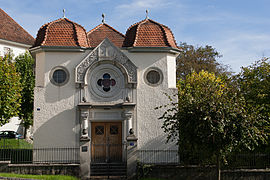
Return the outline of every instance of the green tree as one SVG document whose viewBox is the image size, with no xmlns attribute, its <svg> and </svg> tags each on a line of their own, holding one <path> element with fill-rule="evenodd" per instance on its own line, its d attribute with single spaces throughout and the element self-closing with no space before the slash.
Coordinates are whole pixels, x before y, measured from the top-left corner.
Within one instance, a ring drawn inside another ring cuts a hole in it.
<svg viewBox="0 0 270 180">
<path fill-rule="evenodd" d="M 18 115 L 20 109 L 21 97 L 21 89 L 20 77 L 16 70 L 14 63 L 11 60 L 10 56 L 7 54 L 4 58 L 0 57 L 0 109 L 0 125 L 7 123 L 10 118 Z"/>
<path fill-rule="evenodd" d="M 203 46 L 197 47 L 192 46 L 194 45 L 189 45 L 186 43 L 180 43 L 180 53 L 178 57 L 176 62 L 177 64 L 177 77 L 178 79 L 182 78 L 182 79 L 186 77 L 189 74 L 194 71 L 198 73 L 202 70 L 203 70 L 217 74 L 225 74 L 230 75 L 231 73 L 228 66 L 222 64 L 217 61 L 218 58 L 222 57 L 218 51 L 216 51 L 213 47 L 206 45 L 204 48 Z"/>
<path fill-rule="evenodd" d="M 187 76 L 185 80 L 180 80 L 178 84 L 178 102 L 174 102 L 171 97 L 171 102 L 168 104 L 159 108 L 166 108 L 164 114 L 159 118 L 163 120 L 163 125 L 162 127 L 167 134 L 168 141 L 175 141 L 179 147 L 179 153 L 186 153 L 191 156 L 200 154 L 201 160 L 208 160 L 216 156 L 219 179 L 220 177 L 220 173 L 219 166 L 221 158 L 225 159 L 234 149 L 245 148 L 252 149 L 261 141 L 265 141 L 266 136 L 260 130 L 257 126 L 261 126 L 261 122 L 257 121 L 253 114 L 246 111 L 246 104 L 244 99 L 238 89 L 234 87 L 232 83 L 227 79 L 222 78 L 211 73 L 202 71 L 198 73 L 194 72 Z"/>
<path fill-rule="evenodd" d="M 26 129 L 31 125 L 33 124 L 33 108 L 34 94 L 35 78 L 33 70 L 34 64 L 34 60 L 29 52 L 25 52 L 25 53 L 20 55 L 15 58 L 16 64 L 15 62 L 17 72 L 20 74 L 20 81 L 22 85 L 22 90 L 21 94 L 22 96 L 21 107 L 20 111 L 19 116 L 23 121 L 24 126 Z"/>
<path fill-rule="evenodd" d="M 236 76 L 238 87 L 242 93 L 247 103 L 247 110 L 251 113 L 256 114 L 257 119 L 261 119 L 264 123 L 260 129 L 264 129 L 268 136 L 270 135 L 270 129 L 269 125 L 270 119 L 270 62 L 269 58 L 262 58 L 262 59 L 247 67 L 242 67 L 241 72 Z M 255 150 L 261 150 L 270 149 L 269 145 L 262 145 Z"/>
<path fill-rule="evenodd" d="M 250 107 L 255 107 L 258 112 L 261 116 L 267 120 L 270 120 L 270 62 L 269 58 L 264 58 L 247 67 L 242 67 L 242 68 L 241 72 L 237 75 L 238 84 L 240 89 L 248 103 Z"/>
</svg>

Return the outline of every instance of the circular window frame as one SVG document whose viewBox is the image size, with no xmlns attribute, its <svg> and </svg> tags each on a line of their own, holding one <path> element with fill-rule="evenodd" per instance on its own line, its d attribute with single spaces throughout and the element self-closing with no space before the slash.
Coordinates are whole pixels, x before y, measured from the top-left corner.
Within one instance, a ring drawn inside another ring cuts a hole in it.
<svg viewBox="0 0 270 180">
<path fill-rule="evenodd" d="M 108 101 L 117 97 L 122 94 L 122 92 L 125 86 L 125 79 L 123 74 L 121 70 L 117 67 L 112 64 L 108 63 L 104 63 L 99 65 L 90 71 L 88 72 L 87 79 L 87 83 L 89 87 L 89 92 L 97 98 L 103 98 L 104 101 L 105 99 Z M 111 76 L 116 82 L 116 84 L 110 91 L 106 92 L 102 89 L 102 87 L 97 84 L 98 79 L 100 79 L 103 75 L 105 73 L 109 73 Z"/>
<path fill-rule="evenodd" d="M 163 74 L 161 70 L 159 68 L 155 67 L 150 67 L 152 68 L 149 68 L 145 71 L 144 76 L 144 82 L 148 85 L 154 87 L 158 86 L 159 85 L 163 82 Z M 160 77 L 159 81 L 158 82 L 154 84 L 149 82 L 147 78 L 148 73 L 152 71 L 155 71 L 159 73 Z"/>
<path fill-rule="evenodd" d="M 56 86 L 63 86 L 67 84 L 69 80 L 70 76 L 69 72 L 65 67 L 61 66 L 56 66 L 58 67 L 55 67 L 51 70 L 50 75 L 50 82 Z M 55 71 L 56 71 L 58 70 L 62 70 L 66 73 L 66 77 L 65 81 L 61 83 L 57 83 L 53 78 L 53 75 Z"/>
</svg>

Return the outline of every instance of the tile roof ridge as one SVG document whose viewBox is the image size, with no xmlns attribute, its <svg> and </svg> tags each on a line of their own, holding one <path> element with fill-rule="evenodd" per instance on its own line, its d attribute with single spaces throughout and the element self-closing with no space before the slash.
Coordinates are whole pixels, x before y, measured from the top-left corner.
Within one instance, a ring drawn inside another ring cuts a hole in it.
<svg viewBox="0 0 270 180">
<path fill-rule="evenodd" d="M 85 32 L 87 44 L 88 48 L 90 45 L 90 44 L 88 40 L 87 35 L 85 28 L 81 25 L 77 23 L 72 21 L 65 17 L 66 18 L 61 18 L 67 21 L 72 24 L 76 35 L 75 40 L 76 38 L 76 43 L 78 46 L 82 46 L 81 45 L 78 38 L 78 33 L 77 35 L 78 31 L 78 30 L 76 26 L 78 26 Z"/>
<path fill-rule="evenodd" d="M 1 8 L 0 7 L 0 11 L 1 11 L 7 16 L 14 22 L 16 23 L 14 24 L 16 24 L 25 32 L 33 39 L 34 42 L 35 38 L 30 34 L 19 24 L 10 16 Z"/>
<path fill-rule="evenodd" d="M 163 24 L 157 22 L 151 19 L 147 19 L 150 21 L 160 26 L 166 38 L 166 41 L 168 45 L 172 47 L 175 46 L 177 47 L 174 35 L 169 27 Z M 165 29 L 165 28 L 172 34 L 173 40 L 175 44 L 176 45 L 172 45 L 169 41 L 168 34 Z"/>
<path fill-rule="evenodd" d="M 106 23 L 103 24 L 106 26 L 107 26 L 117 33 L 119 34 L 123 37 L 125 37 L 125 35 L 118 31 L 114 28 Z"/>
<path fill-rule="evenodd" d="M 138 36 L 138 31 L 137 31 L 140 26 L 150 20 L 151 19 L 147 18 L 137 23 L 138 24 L 136 30 L 135 39 L 132 45 L 133 46 L 135 46 L 137 42 Z"/>
<path fill-rule="evenodd" d="M 47 39 L 47 35 L 49 27 L 50 26 L 52 26 L 50 25 L 56 22 L 58 22 L 63 19 L 65 18 L 59 18 L 59 19 L 49 22 L 43 25 L 40 29 L 41 30 L 43 28 L 47 28 L 45 29 L 44 38 L 41 44 L 39 45 L 44 45 Z"/>
<path fill-rule="evenodd" d="M 165 26 L 166 29 L 167 27 L 168 32 L 169 30 L 171 34 L 174 42 L 175 44 L 176 45 L 171 45 L 169 41 L 168 42 L 168 43 L 171 47 L 176 46 L 176 48 L 178 48 L 174 35 L 170 28 Z M 168 41 L 168 34 L 165 30 L 165 34 Z"/>
<path fill-rule="evenodd" d="M 104 25 L 105 26 L 106 26 L 114 31 L 120 35 L 125 38 L 125 35 L 118 31 L 114 28 L 106 23 L 102 23 L 100 24 L 88 32 L 87 31 L 87 36 L 95 31 Z"/>
<path fill-rule="evenodd" d="M 88 35 L 89 34 L 93 32 L 99 28 L 104 24 L 102 23 L 98 25 L 89 31 L 87 33 L 87 37 Z"/>
<path fill-rule="evenodd" d="M 84 31 L 85 29 L 85 33 L 86 32 L 85 28 L 81 25 L 75 22 L 70 20 L 71 19 L 65 18 L 61 18 L 64 19 L 67 21 L 69 21 L 69 22 L 81 27 Z"/>
<path fill-rule="evenodd" d="M 150 20 L 153 24 L 154 23 L 160 27 L 162 32 L 163 32 L 163 33 L 165 37 L 166 44 L 169 46 L 171 46 L 168 40 L 168 37 L 166 32 L 164 28 L 166 27 L 166 26 L 155 21 L 150 19 L 149 22 Z"/>
</svg>

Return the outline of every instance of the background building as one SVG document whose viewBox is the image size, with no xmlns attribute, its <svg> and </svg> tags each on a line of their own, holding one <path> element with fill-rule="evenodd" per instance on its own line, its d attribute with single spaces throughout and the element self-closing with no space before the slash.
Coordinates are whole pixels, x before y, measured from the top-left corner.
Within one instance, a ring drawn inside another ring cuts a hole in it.
<svg viewBox="0 0 270 180">
<path fill-rule="evenodd" d="M 6 53 L 10 53 L 14 55 L 14 58 L 20 54 L 24 53 L 27 50 L 34 44 L 34 38 L 27 32 L 17 23 L 7 14 L 0 8 L 0 57 L 1 55 L 3 57 Z M 14 117 L 10 119 L 10 122 L 0 127 L 0 131 L 3 130 L 10 130 L 15 131 L 21 134 L 23 134 L 23 130 L 20 126 L 21 121 L 18 117 Z"/>
</svg>

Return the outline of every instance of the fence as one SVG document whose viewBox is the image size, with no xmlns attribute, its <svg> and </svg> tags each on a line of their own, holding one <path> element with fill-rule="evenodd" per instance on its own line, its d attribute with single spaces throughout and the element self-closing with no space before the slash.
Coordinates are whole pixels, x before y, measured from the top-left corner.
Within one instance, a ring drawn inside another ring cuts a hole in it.
<svg viewBox="0 0 270 180">
<path fill-rule="evenodd" d="M 216 163 L 216 159 L 214 156 L 206 158 L 205 159 L 205 155 L 201 154 L 195 154 L 191 155 L 185 154 L 180 154 L 180 157 L 177 150 L 139 150 L 138 153 L 138 161 L 144 164 L 166 164 L 189 165 L 215 165 Z M 246 153 L 242 154 L 236 153 L 238 154 L 233 154 L 229 156 L 226 158 L 227 162 L 222 164 L 222 169 L 226 169 L 251 168 L 269 168 L 270 166 L 270 154 L 250 153 Z"/>
<path fill-rule="evenodd" d="M 81 150 L 77 147 L 68 147 L 66 148 L 43 148 L 23 149 L 7 149 L 9 148 L 0 149 L 0 161 L 12 161 L 10 162 L 14 164 L 31 163 L 62 163 L 60 164 L 67 163 L 75 163 L 75 164 L 80 162 L 79 154 L 79 150 Z"/>
<path fill-rule="evenodd" d="M 16 148 L 0 148 L 0 161 L 10 161 L 14 164 L 31 163 L 46 163 L 69 164 L 80 164 L 80 147 L 66 147 L 64 148 Z M 211 165 L 215 164 L 215 159 L 213 156 L 205 161 L 200 160 L 205 158 L 201 155 L 195 155 L 183 154 L 183 153 L 179 155 L 177 150 L 138 150 L 138 159 L 140 163 L 147 164 L 166 164 L 189 165 Z M 270 154 L 250 153 L 235 154 L 237 153 L 231 155 L 226 158 L 227 162 L 222 164 L 222 169 L 251 168 L 270 168 Z M 124 145 L 92 145 L 92 162 L 101 162 L 120 161 L 125 162 L 127 153 L 126 148 L 123 148 Z M 98 150 L 97 152 L 98 146 L 104 151 Z M 97 151 L 93 151 L 94 148 Z"/>
<path fill-rule="evenodd" d="M 139 149 L 138 154 L 139 161 L 145 164 L 179 164 L 179 158 L 178 151 L 176 150 L 140 150 Z"/>
</svg>

